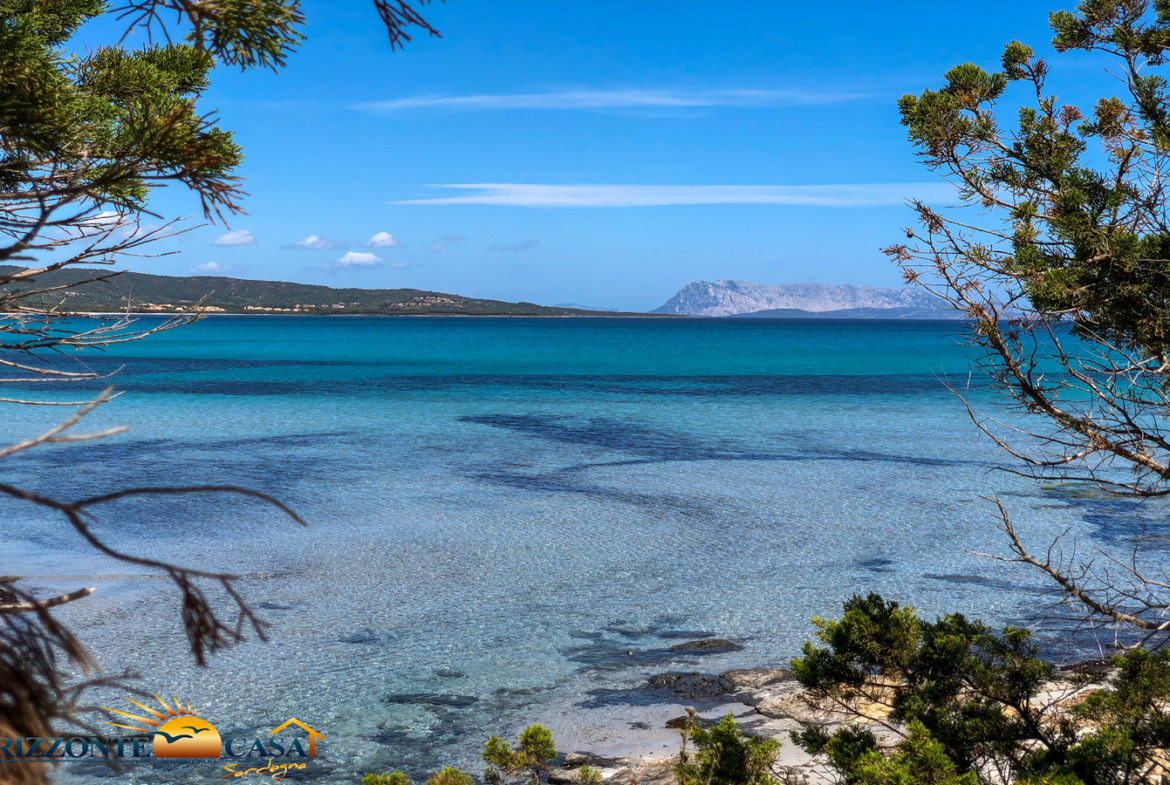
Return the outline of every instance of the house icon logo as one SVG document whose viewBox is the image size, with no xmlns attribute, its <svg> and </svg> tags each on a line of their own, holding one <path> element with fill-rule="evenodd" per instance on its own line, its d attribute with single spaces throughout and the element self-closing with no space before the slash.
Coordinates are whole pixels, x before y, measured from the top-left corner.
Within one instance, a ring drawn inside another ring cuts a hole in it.
<svg viewBox="0 0 1170 785">
<path fill-rule="evenodd" d="M 309 733 L 309 746 L 308 753 L 310 757 L 315 756 L 315 741 L 318 739 L 324 739 L 325 736 L 295 718 L 291 718 L 268 733 L 273 734 L 277 733 L 293 725 L 297 726 L 305 731 Z"/>
</svg>

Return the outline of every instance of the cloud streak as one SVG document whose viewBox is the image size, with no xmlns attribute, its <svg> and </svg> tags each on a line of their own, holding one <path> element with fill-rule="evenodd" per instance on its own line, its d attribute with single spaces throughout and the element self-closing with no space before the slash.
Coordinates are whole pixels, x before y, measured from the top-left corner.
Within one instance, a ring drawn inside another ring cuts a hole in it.
<svg viewBox="0 0 1170 785">
<path fill-rule="evenodd" d="M 449 245 L 467 240 L 465 236 L 458 234 L 444 234 L 427 246 L 428 252 L 438 252 L 446 249 Z"/>
<path fill-rule="evenodd" d="M 491 111 L 521 109 L 596 111 L 600 110 L 654 108 L 658 109 L 716 107 L 761 108 L 786 106 L 828 104 L 859 100 L 874 97 L 869 93 L 839 92 L 811 90 L 722 89 L 717 90 L 620 89 L 616 90 L 580 90 L 534 93 L 451 95 L 423 95 L 355 104 L 353 108 L 377 114 L 424 109 L 443 109 L 463 111 Z"/>
<path fill-rule="evenodd" d="M 775 185 L 550 185 L 503 183 L 449 184 L 431 186 L 458 190 L 461 194 L 393 202 L 408 205 L 483 205 L 537 207 L 634 207 L 685 205 L 753 204 L 835 207 L 865 207 L 899 205 L 912 198 L 931 203 L 953 203 L 955 198 L 953 187 L 943 182 L 911 182 L 905 183 L 847 184 L 783 186 Z"/>
<path fill-rule="evenodd" d="M 232 265 L 225 265 L 215 261 L 208 261 L 191 269 L 191 272 L 200 275 L 216 275 L 223 274 L 233 269 Z"/>
<path fill-rule="evenodd" d="M 505 245 L 494 245 L 487 248 L 488 251 L 505 251 L 524 252 L 534 248 L 540 244 L 540 240 L 524 240 Z"/>
</svg>

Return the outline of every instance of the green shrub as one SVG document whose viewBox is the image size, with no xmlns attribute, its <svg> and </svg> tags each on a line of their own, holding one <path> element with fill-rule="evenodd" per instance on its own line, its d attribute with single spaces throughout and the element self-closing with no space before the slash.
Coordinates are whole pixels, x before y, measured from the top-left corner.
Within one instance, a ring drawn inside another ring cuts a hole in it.
<svg viewBox="0 0 1170 785">
<path fill-rule="evenodd" d="M 454 767 L 446 767 L 441 770 L 430 777 L 426 781 L 426 785 L 474 785 L 474 780 L 470 774 Z"/>
<path fill-rule="evenodd" d="M 974 773 L 957 774 L 955 764 L 946 754 L 941 744 L 931 738 L 920 722 L 912 721 L 909 726 L 907 738 L 899 743 L 894 753 L 887 758 L 874 749 L 860 756 L 855 767 L 855 781 L 860 785 L 978 785 L 978 780 Z"/>
<path fill-rule="evenodd" d="M 601 785 L 603 778 L 600 771 L 588 765 L 583 765 L 574 772 L 572 779 L 573 785 Z"/>
<path fill-rule="evenodd" d="M 699 728 L 695 722 L 697 715 L 693 710 L 688 710 L 690 723 L 683 733 L 683 747 L 674 770 L 679 785 L 768 785 L 776 780 L 771 770 L 782 744 L 774 739 L 747 737 L 739 729 L 731 713 L 710 729 Z M 696 751 L 692 759 L 687 750 L 688 737 L 695 743 Z"/>
<path fill-rule="evenodd" d="M 513 749 L 511 744 L 497 736 L 493 736 L 486 742 L 482 757 L 488 766 L 483 777 L 489 785 L 500 785 L 509 781 L 523 782 L 540 785 L 543 776 L 549 769 L 548 763 L 558 755 L 551 732 L 537 723 L 525 729 L 519 736 L 518 749 Z"/>
<path fill-rule="evenodd" d="M 388 775 L 368 773 L 362 778 L 362 785 L 412 785 L 412 780 L 402 772 L 397 771 Z"/>
<path fill-rule="evenodd" d="M 1042 659 L 1027 630 L 1009 627 L 997 633 L 956 613 L 926 623 L 909 609 L 874 594 L 847 600 L 841 620 L 814 620 L 821 647 L 810 641 L 791 667 L 812 701 L 840 707 L 860 698 L 883 703 L 890 709 L 890 723 L 907 728 L 907 735 L 888 759 L 879 754 L 874 734 L 862 726 L 843 727 L 832 733 L 811 725 L 792 735 L 795 742 L 811 754 L 823 755 L 847 785 L 960 785 L 1000 782 L 994 770 L 1020 785 L 1113 785 L 1151 781 L 1144 775 L 1170 746 L 1170 652 L 1129 651 L 1112 658 L 1113 674 L 1066 676 L 1070 687 L 1085 689 L 1088 695 L 1077 707 L 1057 712 L 1041 691 L 1057 675 L 1055 665 Z"/>
</svg>

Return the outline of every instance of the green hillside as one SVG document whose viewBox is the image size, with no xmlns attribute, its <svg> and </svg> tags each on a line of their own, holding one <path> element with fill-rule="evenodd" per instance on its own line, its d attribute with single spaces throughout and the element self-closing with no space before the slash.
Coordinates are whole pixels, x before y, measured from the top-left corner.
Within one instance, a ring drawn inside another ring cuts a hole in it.
<svg viewBox="0 0 1170 785">
<path fill-rule="evenodd" d="M 206 276 L 177 277 L 130 272 L 124 272 L 104 281 L 90 281 L 68 291 L 57 291 L 37 296 L 40 304 L 77 312 L 125 311 L 170 313 L 189 307 L 206 297 L 205 305 L 213 312 L 238 313 L 360 314 L 405 315 L 433 314 L 440 315 L 577 316 L 647 316 L 643 314 L 601 312 L 472 298 L 451 294 L 413 289 L 379 289 L 335 288 L 319 285 Z M 42 289 L 74 284 L 110 274 L 110 269 L 62 269 L 38 276 L 34 280 L 0 287 L 0 291 Z M 0 266 L 0 273 L 13 271 L 19 268 Z"/>
</svg>

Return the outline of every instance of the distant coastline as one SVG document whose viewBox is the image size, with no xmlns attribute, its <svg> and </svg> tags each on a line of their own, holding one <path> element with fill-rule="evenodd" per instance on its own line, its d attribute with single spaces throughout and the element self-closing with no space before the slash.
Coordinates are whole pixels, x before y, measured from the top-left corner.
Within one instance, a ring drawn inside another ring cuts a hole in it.
<svg viewBox="0 0 1170 785">
<path fill-rule="evenodd" d="M 694 282 L 683 287 L 667 304 L 647 313 L 574 307 L 568 303 L 552 306 L 468 297 L 454 294 L 413 289 L 334 288 L 320 285 L 206 276 L 181 277 L 80 268 L 65 268 L 44 273 L 0 287 L 0 291 L 18 291 L 31 285 L 44 291 L 38 302 L 47 311 L 85 315 L 175 316 L 198 308 L 203 315 L 456 316 L 618 319 L 622 318 L 697 318 L 806 321 L 845 320 L 955 321 L 964 319 L 964 315 L 900 289 L 812 284 L 764 285 L 741 281 Z M 24 268 L 0 266 L 0 274 Z"/>
<path fill-rule="evenodd" d="M 540 314 L 470 313 L 451 313 L 447 312 L 429 313 L 340 312 L 335 313 L 291 312 L 238 312 L 217 311 L 200 313 L 205 317 L 311 317 L 328 318 L 347 317 L 432 318 L 511 318 L 564 319 L 612 319 L 619 318 L 640 319 L 648 317 L 657 320 L 690 320 L 703 318 L 684 315 L 642 313 L 635 312 L 625 313 Z M 173 311 L 79 311 L 68 312 L 72 315 L 88 317 L 92 316 L 171 317 L 187 315 L 195 312 Z"/>
<path fill-rule="evenodd" d="M 32 285 L 47 292 L 39 298 L 44 308 L 73 313 L 124 313 L 171 315 L 186 312 L 198 306 L 205 314 L 264 315 L 434 315 L 585 317 L 600 318 L 622 317 L 657 318 L 659 314 L 599 311 L 538 305 L 530 302 L 511 302 L 414 289 L 380 289 L 336 288 L 320 285 L 211 276 L 171 276 L 87 268 L 66 268 L 43 273 L 0 288 L 15 291 Z M 0 266 L 0 274 L 25 269 L 12 266 Z"/>
</svg>

